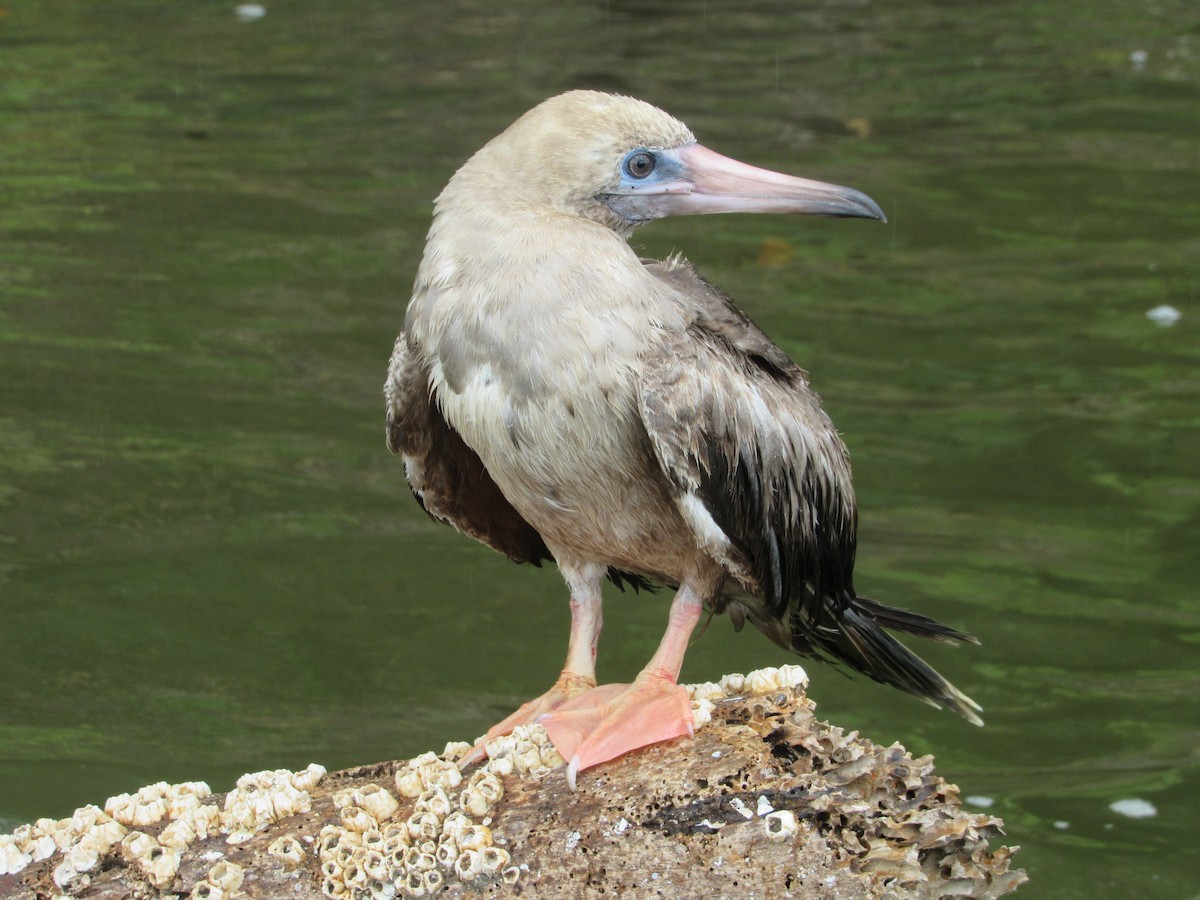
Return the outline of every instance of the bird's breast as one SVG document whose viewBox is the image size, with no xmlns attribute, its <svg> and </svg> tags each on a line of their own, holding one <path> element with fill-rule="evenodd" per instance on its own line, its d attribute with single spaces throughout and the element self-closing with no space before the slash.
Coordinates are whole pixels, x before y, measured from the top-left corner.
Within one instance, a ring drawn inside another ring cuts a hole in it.
<svg viewBox="0 0 1200 900">
<path fill-rule="evenodd" d="M 592 558 L 645 571 L 666 571 L 663 562 L 633 559 L 647 546 L 665 546 L 682 538 L 683 528 L 641 422 L 638 400 L 640 339 L 626 324 L 604 316 L 566 321 L 560 315 L 557 330 L 541 332 L 530 324 L 507 331 L 490 322 L 472 338 L 461 328 L 459 334 L 474 345 L 470 352 L 456 345 L 432 354 L 430 367 L 435 396 L 447 421 L 476 452 L 508 500 L 549 542 Z"/>
</svg>

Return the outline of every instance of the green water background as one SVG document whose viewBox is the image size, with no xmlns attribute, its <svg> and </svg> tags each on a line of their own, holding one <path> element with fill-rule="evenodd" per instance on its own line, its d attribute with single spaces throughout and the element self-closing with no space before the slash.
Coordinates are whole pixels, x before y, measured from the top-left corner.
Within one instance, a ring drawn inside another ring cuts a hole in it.
<svg viewBox="0 0 1200 900">
<path fill-rule="evenodd" d="M 231 3 L 41 1 L 0 6 L 0 820 L 2 830 L 154 781 L 203 778 L 222 791 L 242 772 L 319 761 L 331 768 L 405 756 L 477 733 L 550 682 L 561 664 L 569 613 L 557 574 L 516 566 L 425 518 L 383 445 L 381 384 L 438 189 L 472 151 L 544 96 L 581 85 L 632 93 L 677 113 L 712 148 L 756 164 L 862 188 L 885 207 L 889 225 L 768 217 L 712 217 L 657 223 L 634 238 L 648 256 L 683 250 L 808 370 L 853 453 L 861 514 L 859 590 L 974 631 L 983 647 L 921 651 L 987 710 L 984 730 L 813 663 L 811 695 L 827 717 L 881 741 L 937 754 L 940 772 L 1005 819 L 1036 897 L 1200 897 L 1196 831 L 1200 674 L 1200 14 L 1193 3 L 596 2 L 270 2 L 262 20 L 239 22 Z M 608 601 L 600 676 L 628 680 L 653 651 L 665 622 L 666 596 L 613 595 Z M 790 660 L 762 637 L 717 622 L 691 648 L 683 676 L 694 681 Z M 1134 820 L 1108 808 L 1129 797 L 1150 801 L 1158 814 Z M 1166 303 L 1184 314 L 1174 327 L 1155 326 L 1144 313 Z"/>
</svg>

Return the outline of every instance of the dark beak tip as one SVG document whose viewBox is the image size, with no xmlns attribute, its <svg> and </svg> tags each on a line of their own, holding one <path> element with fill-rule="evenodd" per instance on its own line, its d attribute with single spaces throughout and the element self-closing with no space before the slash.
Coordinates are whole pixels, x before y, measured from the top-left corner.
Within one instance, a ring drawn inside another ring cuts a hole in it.
<svg viewBox="0 0 1200 900">
<path fill-rule="evenodd" d="M 887 217 L 879 205 L 867 195 L 859 193 L 858 199 L 864 209 L 862 216 L 868 218 L 887 224 Z"/>
</svg>

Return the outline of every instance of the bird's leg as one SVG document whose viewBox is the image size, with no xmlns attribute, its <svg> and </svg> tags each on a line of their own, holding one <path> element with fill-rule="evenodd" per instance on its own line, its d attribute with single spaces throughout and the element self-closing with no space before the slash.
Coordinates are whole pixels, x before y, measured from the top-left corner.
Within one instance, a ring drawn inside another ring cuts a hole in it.
<svg viewBox="0 0 1200 900">
<path fill-rule="evenodd" d="M 643 746 L 694 733 L 691 706 L 686 690 L 677 683 L 689 638 L 701 615 L 703 603 L 702 594 L 694 585 L 685 581 L 673 600 L 667 629 L 656 653 L 631 685 L 606 685 L 560 705 L 557 709 L 540 719 L 561 755 L 569 761 L 568 780 L 574 789 L 576 774 L 580 771 Z"/>
<path fill-rule="evenodd" d="M 596 687 L 595 662 L 599 638 L 603 622 L 601 584 L 606 571 L 606 566 L 590 564 L 574 567 L 560 563 L 560 568 L 570 590 L 571 625 L 566 663 L 555 683 L 547 692 L 528 702 L 489 730 L 486 734 L 459 762 L 463 766 L 482 760 L 487 755 L 483 745 L 485 741 L 510 733 L 517 725 L 528 725 L 565 702 Z"/>
</svg>

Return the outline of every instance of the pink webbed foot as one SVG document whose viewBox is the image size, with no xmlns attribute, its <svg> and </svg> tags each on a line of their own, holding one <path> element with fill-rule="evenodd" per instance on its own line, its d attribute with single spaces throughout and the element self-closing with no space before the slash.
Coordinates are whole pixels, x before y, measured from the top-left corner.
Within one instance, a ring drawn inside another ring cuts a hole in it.
<svg viewBox="0 0 1200 900">
<path fill-rule="evenodd" d="M 568 762 L 568 782 L 574 790 L 578 772 L 645 746 L 693 733 L 693 717 L 687 692 L 672 679 L 642 673 L 632 685 L 613 684 L 599 687 L 560 705 L 553 711 L 540 718 L 557 750 Z"/>
<path fill-rule="evenodd" d="M 461 769 L 481 761 L 487 757 L 484 743 L 488 740 L 511 733 L 518 725 L 530 725 L 546 714 L 595 688 L 597 683 L 594 678 L 562 672 L 552 688 L 540 696 L 524 704 L 503 720 L 488 730 L 482 739 L 457 761 Z"/>
</svg>

